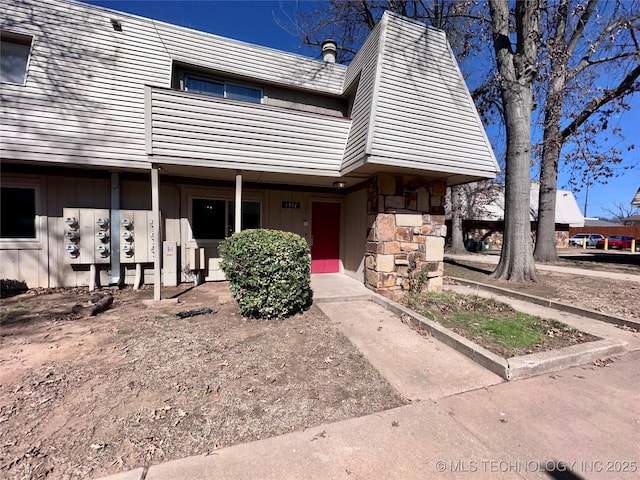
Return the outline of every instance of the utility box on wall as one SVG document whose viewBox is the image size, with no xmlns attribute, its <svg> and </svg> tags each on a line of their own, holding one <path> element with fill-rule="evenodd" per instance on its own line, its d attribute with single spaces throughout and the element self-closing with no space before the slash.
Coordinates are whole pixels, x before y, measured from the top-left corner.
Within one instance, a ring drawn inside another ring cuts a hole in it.
<svg viewBox="0 0 640 480">
<path fill-rule="evenodd" d="M 163 277 L 163 286 L 178 286 L 178 250 L 176 241 L 163 241 L 163 267 L 162 271 Z"/>
<path fill-rule="evenodd" d="M 155 243 L 155 229 L 153 223 L 152 212 L 144 210 L 120 210 L 120 262 L 124 264 L 129 263 L 150 263 L 154 261 Z"/>
<path fill-rule="evenodd" d="M 121 264 L 150 263 L 154 262 L 155 242 L 155 230 L 151 211 L 143 210 L 120 210 L 120 222 L 119 233 L 120 252 L 113 252 L 111 248 L 112 244 L 110 236 L 111 230 L 109 209 L 63 208 L 65 258 L 66 262 L 72 264 L 111 264 L 111 255 L 119 255 Z"/>
<path fill-rule="evenodd" d="M 111 255 L 110 228 L 109 209 L 85 209 L 63 208 L 65 258 L 66 262 L 72 264 L 109 264 Z"/>
</svg>

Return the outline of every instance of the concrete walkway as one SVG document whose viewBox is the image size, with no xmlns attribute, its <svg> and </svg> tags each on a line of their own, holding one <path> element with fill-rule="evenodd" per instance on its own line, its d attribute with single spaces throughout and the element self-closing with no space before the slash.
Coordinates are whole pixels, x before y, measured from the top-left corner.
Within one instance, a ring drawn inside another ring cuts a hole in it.
<svg viewBox="0 0 640 480">
<path fill-rule="evenodd" d="M 452 348 L 432 338 L 425 337 L 402 322 L 400 318 L 379 305 L 368 300 L 374 294 L 360 282 L 339 274 L 312 275 L 312 287 L 316 304 L 338 327 L 400 394 L 412 401 L 428 399 L 434 400 L 458 393 L 484 387 L 502 382 L 502 377 L 490 372 Z"/>
<path fill-rule="evenodd" d="M 636 282 L 640 282 L 640 274 L 631 274 L 582 268 L 565 267 L 561 266 L 538 263 L 536 263 L 536 268 L 540 270 L 576 275 L 580 275 L 599 278 L 608 278 L 612 279 Z M 445 259 L 483 263 L 497 265 L 501 256 L 494 254 L 477 254 L 469 253 L 467 254 L 446 254 Z"/>
<path fill-rule="evenodd" d="M 449 478 L 453 479 L 550 478 L 543 470 L 557 460 L 565 462 L 578 477 L 562 478 L 636 478 L 640 463 L 640 367 L 640 349 L 601 366 L 591 364 L 514 382 L 506 382 L 445 345 L 417 333 L 384 308 L 366 300 L 373 294 L 359 282 L 340 275 L 315 275 L 312 280 L 315 302 L 401 394 L 414 402 L 404 407 L 215 451 L 210 455 L 185 458 L 111 476 L 109 480 L 214 479 L 394 479 Z M 639 335 L 588 319 L 565 318 L 561 319 L 601 335 L 622 336 L 636 348 L 640 348 Z"/>
<path fill-rule="evenodd" d="M 404 323 L 395 315 L 386 310 L 381 306 L 369 301 L 355 301 L 357 302 L 320 303 L 320 308 L 338 327 L 402 396 L 413 401 L 429 399 L 434 400 L 459 393 L 501 383 L 503 378 L 485 369 L 464 355 L 430 337 L 424 337 Z"/>
</svg>

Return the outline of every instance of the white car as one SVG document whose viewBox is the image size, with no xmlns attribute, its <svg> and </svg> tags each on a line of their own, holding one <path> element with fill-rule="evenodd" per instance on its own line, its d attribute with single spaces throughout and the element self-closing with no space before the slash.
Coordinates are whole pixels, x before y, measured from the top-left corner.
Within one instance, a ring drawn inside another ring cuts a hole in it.
<svg viewBox="0 0 640 480">
<path fill-rule="evenodd" d="M 587 240 L 587 247 L 595 247 L 598 240 L 604 240 L 604 236 L 600 234 L 588 233 L 581 233 L 575 235 L 568 240 L 569 246 L 576 246 L 583 247 L 583 242 L 586 237 Z"/>
</svg>

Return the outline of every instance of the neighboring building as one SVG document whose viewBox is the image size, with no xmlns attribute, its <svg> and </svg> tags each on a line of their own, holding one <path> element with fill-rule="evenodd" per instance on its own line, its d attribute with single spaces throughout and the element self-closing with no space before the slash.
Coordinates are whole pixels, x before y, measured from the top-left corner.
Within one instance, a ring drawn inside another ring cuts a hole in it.
<svg viewBox="0 0 640 480">
<path fill-rule="evenodd" d="M 640 207 L 640 188 L 639 188 L 631 202 L 631 205 L 635 207 Z"/>
<path fill-rule="evenodd" d="M 485 248 L 500 249 L 502 244 L 502 234 L 504 227 L 504 217 L 505 205 L 504 186 L 496 185 L 472 200 L 472 204 L 463 207 L 463 222 L 464 238 L 479 242 L 484 242 Z M 586 221 L 580 210 L 574 195 L 571 191 L 557 190 L 556 195 L 556 210 L 555 214 L 556 232 L 556 246 L 563 247 L 568 246 L 569 227 L 583 227 Z M 532 181 L 530 195 L 530 220 L 532 224 L 532 232 L 535 232 L 538 218 L 539 183 Z"/>
<path fill-rule="evenodd" d="M 596 218 L 584 217 L 584 227 L 617 227 L 621 225 L 620 223 L 615 223 L 607 220 L 603 220 Z"/>
<path fill-rule="evenodd" d="M 220 240 L 243 228 L 265 227 L 296 232 L 311 242 L 313 272 L 342 272 L 380 290 L 399 290 L 407 286 L 411 256 L 430 273 L 429 289 L 441 285 L 444 226 L 443 198 L 447 186 L 496 176 L 498 166 L 476 110 L 443 32 L 387 12 L 348 67 L 331 62 L 331 44 L 327 60 L 312 59 L 93 6 L 60 0 L 9 0 L 2 3 L 2 144 L 2 215 L 0 233 L 0 277 L 25 280 L 30 287 L 136 283 L 143 278 L 159 287 L 161 269 L 166 286 L 190 279 L 193 271 L 210 280 L 221 279 L 217 249 Z"/>
<path fill-rule="evenodd" d="M 640 226 L 640 215 L 633 215 L 626 218 L 620 220 L 624 226 Z"/>
</svg>

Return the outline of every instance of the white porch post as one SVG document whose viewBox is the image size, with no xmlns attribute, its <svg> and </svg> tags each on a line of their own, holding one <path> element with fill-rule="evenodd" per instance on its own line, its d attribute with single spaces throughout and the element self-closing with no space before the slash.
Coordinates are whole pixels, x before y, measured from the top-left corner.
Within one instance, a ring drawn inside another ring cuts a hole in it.
<svg viewBox="0 0 640 480">
<path fill-rule="evenodd" d="M 151 171 L 152 205 L 153 230 L 154 274 L 154 300 L 158 302 L 161 298 L 161 258 L 163 250 L 162 242 L 161 221 L 159 198 L 159 167 L 154 164 Z"/>
<path fill-rule="evenodd" d="M 242 175 L 240 169 L 236 173 L 236 178 L 235 201 L 235 221 L 234 232 L 236 233 L 241 231 L 241 216 L 242 208 L 241 210 L 242 194 Z"/>
</svg>

